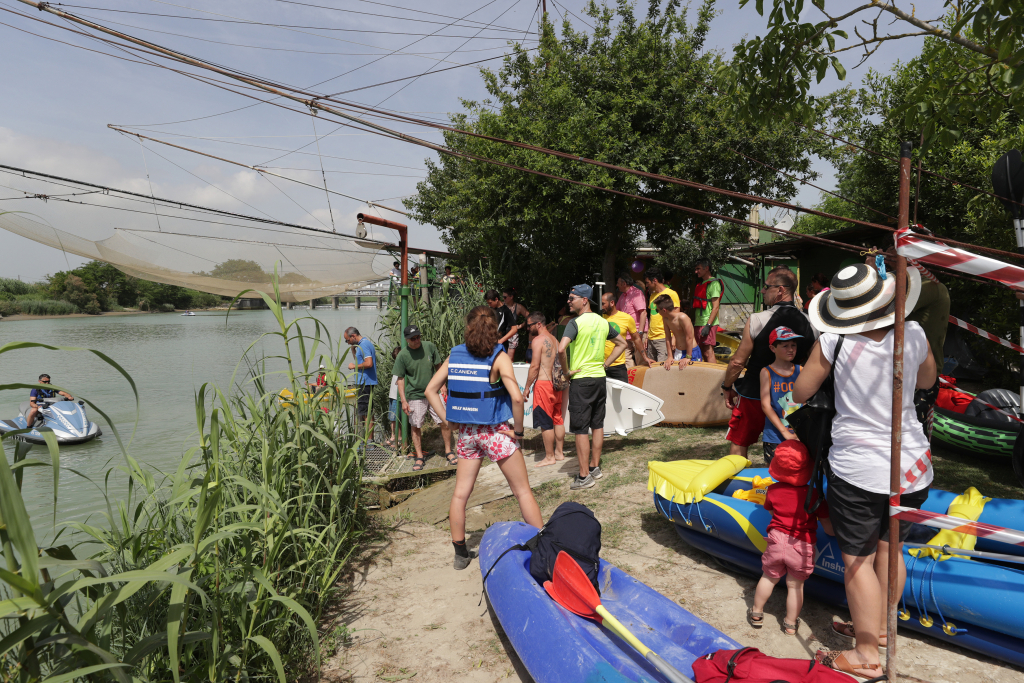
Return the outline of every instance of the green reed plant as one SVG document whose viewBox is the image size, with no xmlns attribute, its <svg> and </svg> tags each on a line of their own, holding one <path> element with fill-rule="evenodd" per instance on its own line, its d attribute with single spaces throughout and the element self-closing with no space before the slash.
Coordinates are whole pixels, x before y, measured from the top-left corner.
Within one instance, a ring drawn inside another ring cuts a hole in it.
<svg viewBox="0 0 1024 683">
<path fill-rule="evenodd" d="M 237 367 L 228 391 L 205 384 L 194 394 L 198 444 L 184 455 L 176 471 L 159 482 L 123 449 L 124 465 L 116 469 L 129 480 L 125 496 L 109 496 L 103 524 L 72 524 L 95 551 L 83 559 L 69 545 L 39 549 L 19 491 L 25 469 L 43 464 L 26 458 L 24 444 L 15 444 L 13 467 L 0 457 L 0 540 L 7 569 L 0 570 L 6 600 L 0 601 L 0 680 L 236 681 L 289 680 L 311 672 L 320 664 L 317 621 L 334 596 L 337 580 L 361 535 L 361 438 L 346 399 L 344 367 L 347 355 L 317 320 L 305 317 L 285 323 L 275 287 L 275 297 L 263 296 L 277 321 L 279 329 L 254 341 Z M 308 391 L 320 362 L 327 367 L 327 386 Z M 59 449 L 50 443 L 56 497 Z M 276 345 L 275 354 L 252 356 L 259 343 Z M 286 401 L 279 392 L 282 386 L 292 393 Z"/>
</svg>

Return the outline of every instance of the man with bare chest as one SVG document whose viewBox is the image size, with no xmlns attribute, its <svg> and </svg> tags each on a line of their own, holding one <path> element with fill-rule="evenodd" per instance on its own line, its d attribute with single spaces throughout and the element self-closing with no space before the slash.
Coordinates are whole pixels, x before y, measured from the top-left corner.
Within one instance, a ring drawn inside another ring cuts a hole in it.
<svg viewBox="0 0 1024 683">
<path fill-rule="evenodd" d="M 544 460 L 534 465 L 538 467 L 550 465 L 564 459 L 563 451 L 565 430 L 563 417 L 565 410 L 564 399 L 568 399 L 567 392 L 554 390 L 552 379 L 553 373 L 558 357 L 557 350 L 558 342 L 545 326 L 545 317 L 543 313 L 533 312 L 527 317 L 527 328 L 531 338 L 532 359 L 524 392 L 524 400 L 528 400 L 532 391 L 534 400 L 532 412 L 533 426 L 541 430 L 546 453 Z"/>
</svg>

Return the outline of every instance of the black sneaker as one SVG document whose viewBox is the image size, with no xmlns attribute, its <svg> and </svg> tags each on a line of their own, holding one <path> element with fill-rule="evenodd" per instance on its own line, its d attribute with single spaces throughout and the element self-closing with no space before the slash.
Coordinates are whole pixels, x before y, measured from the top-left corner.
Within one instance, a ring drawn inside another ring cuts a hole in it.
<svg viewBox="0 0 1024 683">
<path fill-rule="evenodd" d="M 473 558 L 472 553 L 468 556 L 463 556 L 455 554 L 454 558 L 454 570 L 463 570 L 469 566 Z"/>
<path fill-rule="evenodd" d="M 577 490 L 590 488 L 596 485 L 594 477 L 589 474 L 586 478 L 581 478 L 578 474 L 570 484 L 570 490 Z"/>
<path fill-rule="evenodd" d="M 600 466 L 596 466 L 589 469 L 589 476 L 596 480 L 596 479 L 600 479 L 603 475 Z"/>
</svg>

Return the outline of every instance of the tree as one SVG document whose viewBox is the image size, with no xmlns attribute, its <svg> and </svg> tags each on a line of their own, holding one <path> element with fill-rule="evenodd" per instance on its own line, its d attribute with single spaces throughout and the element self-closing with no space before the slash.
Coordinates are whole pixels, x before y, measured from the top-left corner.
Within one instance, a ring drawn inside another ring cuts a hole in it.
<svg viewBox="0 0 1024 683">
<path fill-rule="evenodd" d="M 825 17 L 814 23 L 807 21 L 804 0 L 772 0 L 767 35 L 742 41 L 735 47 L 735 58 L 724 71 L 741 115 L 758 119 L 782 117 L 811 124 L 817 117 L 815 98 L 809 92 L 813 81 L 820 83 L 830 68 L 843 81 L 846 71 L 837 54 L 860 49 L 860 64 L 869 59 L 882 43 L 927 35 L 937 61 L 922 64 L 930 77 L 918 80 L 894 115 L 906 117 L 906 126 L 924 138 L 927 147 L 936 142 L 947 148 L 955 142 L 964 126 L 992 124 L 1005 109 L 1024 113 L 1024 28 L 1019 3 L 1008 0 L 944 0 L 944 15 L 926 20 L 883 0 L 871 0 L 852 8 L 845 2 L 839 12 L 826 11 L 825 0 L 811 0 Z M 860 20 L 864 30 L 854 28 L 856 39 L 849 43 L 836 42 L 849 37 L 839 24 L 852 18 Z M 756 0 L 757 11 L 764 16 L 764 0 Z M 750 0 L 740 0 L 740 8 Z"/>
<path fill-rule="evenodd" d="M 724 115 L 732 106 L 713 84 L 722 58 L 703 47 L 713 14 L 713 0 L 703 2 L 692 25 L 677 0 L 670 0 L 662 11 L 653 0 L 646 17 L 639 20 L 626 0 L 612 8 L 591 3 L 584 12 L 596 22 L 592 35 L 577 32 L 565 21 L 559 39 L 548 22 L 542 24 L 541 50 L 533 57 L 519 45 L 498 72 L 482 72 L 490 101 L 464 103 L 471 113 L 451 117 L 455 128 L 568 152 L 630 168 L 698 181 L 731 190 L 784 198 L 796 193 L 793 182 L 762 166 L 749 163 L 731 149 L 745 150 L 788 172 L 811 176 L 807 150 L 827 152 L 818 140 L 775 124 L 746 124 Z M 405 201 L 418 220 L 439 226 L 446 246 L 469 261 L 487 257 L 492 268 L 521 292 L 529 306 L 559 307 L 572 284 L 592 280 L 595 272 L 611 283 L 615 270 L 625 266 L 641 238 L 662 246 L 706 222 L 706 218 L 636 200 L 460 157 L 443 155 L 438 162 L 427 159 L 428 172 L 415 197 Z M 650 198 L 734 216 L 745 216 L 750 206 L 742 201 L 456 133 L 445 133 L 445 143 L 454 150 Z"/>
<path fill-rule="evenodd" d="M 870 74 L 858 99 L 864 116 L 846 132 L 847 136 L 861 141 L 867 149 L 881 151 L 882 156 L 849 148 L 836 158 L 838 194 L 894 217 L 898 208 L 898 163 L 891 157 L 898 157 L 901 140 L 918 141 L 920 133 L 900 115 L 919 83 L 931 78 L 935 70 L 945 68 L 942 60 L 956 61 L 962 57 L 937 41 L 927 41 L 920 56 L 896 67 L 890 75 Z M 916 173 L 911 177 L 910 222 L 919 222 L 938 236 L 1008 251 L 1016 249 L 1009 215 L 996 198 L 934 176 L 922 174 L 918 194 Z M 962 127 L 958 140 L 947 148 L 915 149 L 925 168 L 949 178 L 991 192 L 991 167 L 1007 149 L 1024 147 L 1024 119 L 1013 109 L 1008 107 Z M 977 283 L 940 275 L 940 279 L 949 287 L 952 301 L 952 315 L 970 321 L 1006 339 L 1015 339 L 1019 330 L 1018 308 L 1010 290 L 991 282 Z M 1017 375 L 1008 371 L 1019 359 L 1017 353 L 975 337 L 970 342 L 978 357 L 997 370 L 1001 381 L 1013 384 Z M 819 205 L 820 209 L 844 216 L 896 225 L 870 210 L 830 196 Z M 809 216 L 800 220 L 792 230 L 802 232 L 819 232 L 845 227 L 842 223 Z M 884 249 L 892 242 L 876 245 Z"/>
</svg>

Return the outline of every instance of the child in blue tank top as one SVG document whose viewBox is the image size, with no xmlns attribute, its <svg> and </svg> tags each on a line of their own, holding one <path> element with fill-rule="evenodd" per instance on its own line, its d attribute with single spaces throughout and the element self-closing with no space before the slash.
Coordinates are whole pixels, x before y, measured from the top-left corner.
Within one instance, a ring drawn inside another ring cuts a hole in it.
<svg viewBox="0 0 1024 683">
<path fill-rule="evenodd" d="M 788 327 L 779 326 L 769 334 L 769 348 L 775 354 L 776 360 L 768 366 L 762 369 L 760 377 L 760 394 L 762 409 L 766 417 L 763 433 L 763 445 L 766 464 L 770 464 L 777 445 L 787 440 L 797 440 L 785 417 L 800 406 L 792 402 L 792 389 L 802 367 L 793 363 L 797 350 L 796 339 L 803 338 Z"/>
</svg>

